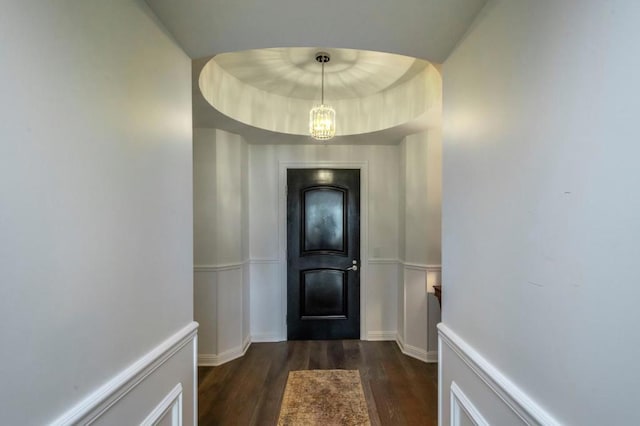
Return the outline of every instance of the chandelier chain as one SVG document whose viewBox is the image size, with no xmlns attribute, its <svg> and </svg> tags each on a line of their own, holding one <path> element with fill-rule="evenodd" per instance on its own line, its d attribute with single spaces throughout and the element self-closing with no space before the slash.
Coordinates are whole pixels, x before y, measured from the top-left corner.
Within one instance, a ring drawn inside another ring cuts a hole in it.
<svg viewBox="0 0 640 426">
<path fill-rule="evenodd" d="M 324 104 L 324 71 L 325 63 L 326 62 L 322 61 L 322 70 L 321 93 L 321 104 Z"/>
</svg>

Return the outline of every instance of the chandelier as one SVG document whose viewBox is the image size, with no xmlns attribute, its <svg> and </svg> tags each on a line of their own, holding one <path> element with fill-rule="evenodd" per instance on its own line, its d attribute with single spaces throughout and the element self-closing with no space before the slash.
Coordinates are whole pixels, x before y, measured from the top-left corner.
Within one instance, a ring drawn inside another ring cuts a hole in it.
<svg viewBox="0 0 640 426">
<path fill-rule="evenodd" d="M 321 100 L 321 104 L 312 108 L 309 115 L 309 130 L 312 137 L 317 140 L 327 140 L 332 139 L 335 135 L 335 110 L 330 106 L 324 104 L 324 65 L 329 62 L 330 58 L 329 53 L 323 52 L 318 52 L 315 57 L 316 61 L 322 64 L 322 79 Z"/>
</svg>

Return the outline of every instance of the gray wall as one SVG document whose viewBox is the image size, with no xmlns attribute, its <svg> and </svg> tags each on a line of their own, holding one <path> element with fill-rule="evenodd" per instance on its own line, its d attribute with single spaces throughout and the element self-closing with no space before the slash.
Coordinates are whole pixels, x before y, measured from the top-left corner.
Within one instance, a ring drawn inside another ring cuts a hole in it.
<svg viewBox="0 0 640 426">
<path fill-rule="evenodd" d="M 3 1 L 0 22 L 0 116 L 0 313 L 1 359 L 0 414 L 2 424 L 43 424 L 51 421 L 192 320 L 192 214 L 190 61 L 162 29 L 142 1 L 75 2 Z"/>
<path fill-rule="evenodd" d="M 637 400 L 640 310 L 636 307 L 640 292 L 640 244 L 640 178 L 637 115 L 640 110 L 639 54 L 640 3 L 623 0 L 529 1 L 490 1 L 458 48 L 444 64 L 443 255 L 443 323 L 469 345 L 466 355 L 483 357 L 530 399 L 560 422 L 579 425 L 636 424 L 640 422 Z M 469 398 L 492 424 L 504 424 L 493 414 L 498 410 L 473 389 L 453 351 L 444 353 L 443 405 L 444 423 L 448 424 L 448 386 L 452 380 L 468 385 Z"/>
</svg>

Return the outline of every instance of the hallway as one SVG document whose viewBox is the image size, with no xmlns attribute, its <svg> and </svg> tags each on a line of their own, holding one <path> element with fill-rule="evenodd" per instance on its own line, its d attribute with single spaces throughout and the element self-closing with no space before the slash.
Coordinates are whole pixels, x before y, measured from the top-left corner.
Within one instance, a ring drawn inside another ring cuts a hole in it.
<svg viewBox="0 0 640 426">
<path fill-rule="evenodd" d="M 360 373 L 372 425 L 419 425 L 428 426 L 437 424 L 437 364 L 428 364 L 403 355 L 394 342 L 374 342 L 353 340 L 331 341 L 294 341 L 274 343 L 257 343 L 252 345 L 244 357 L 217 367 L 198 367 L 199 425 L 273 425 L 277 423 L 281 400 L 289 371 L 309 369 L 357 369 Z"/>
</svg>

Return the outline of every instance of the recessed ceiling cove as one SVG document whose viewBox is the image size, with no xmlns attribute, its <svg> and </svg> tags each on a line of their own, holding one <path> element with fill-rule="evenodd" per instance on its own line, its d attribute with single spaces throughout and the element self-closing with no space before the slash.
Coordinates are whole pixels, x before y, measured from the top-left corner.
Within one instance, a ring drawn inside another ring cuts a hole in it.
<svg viewBox="0 0 640 426">
<path fill-rule="evenodd" d="M 202 96 L 216 110 L 238 122 L 268 131 L 293 135 L 307 135 L 309 131 L 309 110 L 320 103 L 322 78 L 321 66 L 314 57 L 319 50 L 331 54 L 331 61 L 325 64 L 324 91 L 325 104 L 331 105 L 336 111 L 336 136 L 343 136 L 365 134 L 406 125 L 414 129 L 427 127 L 439 120 L 441 107 L 441 77 L 439 71 L 429 62 L 405 56 L 379 52 L 347 49 L 305 48 L 270 48 L 215 55 L 201 70 L 198 83 Z"/>
</svg>

